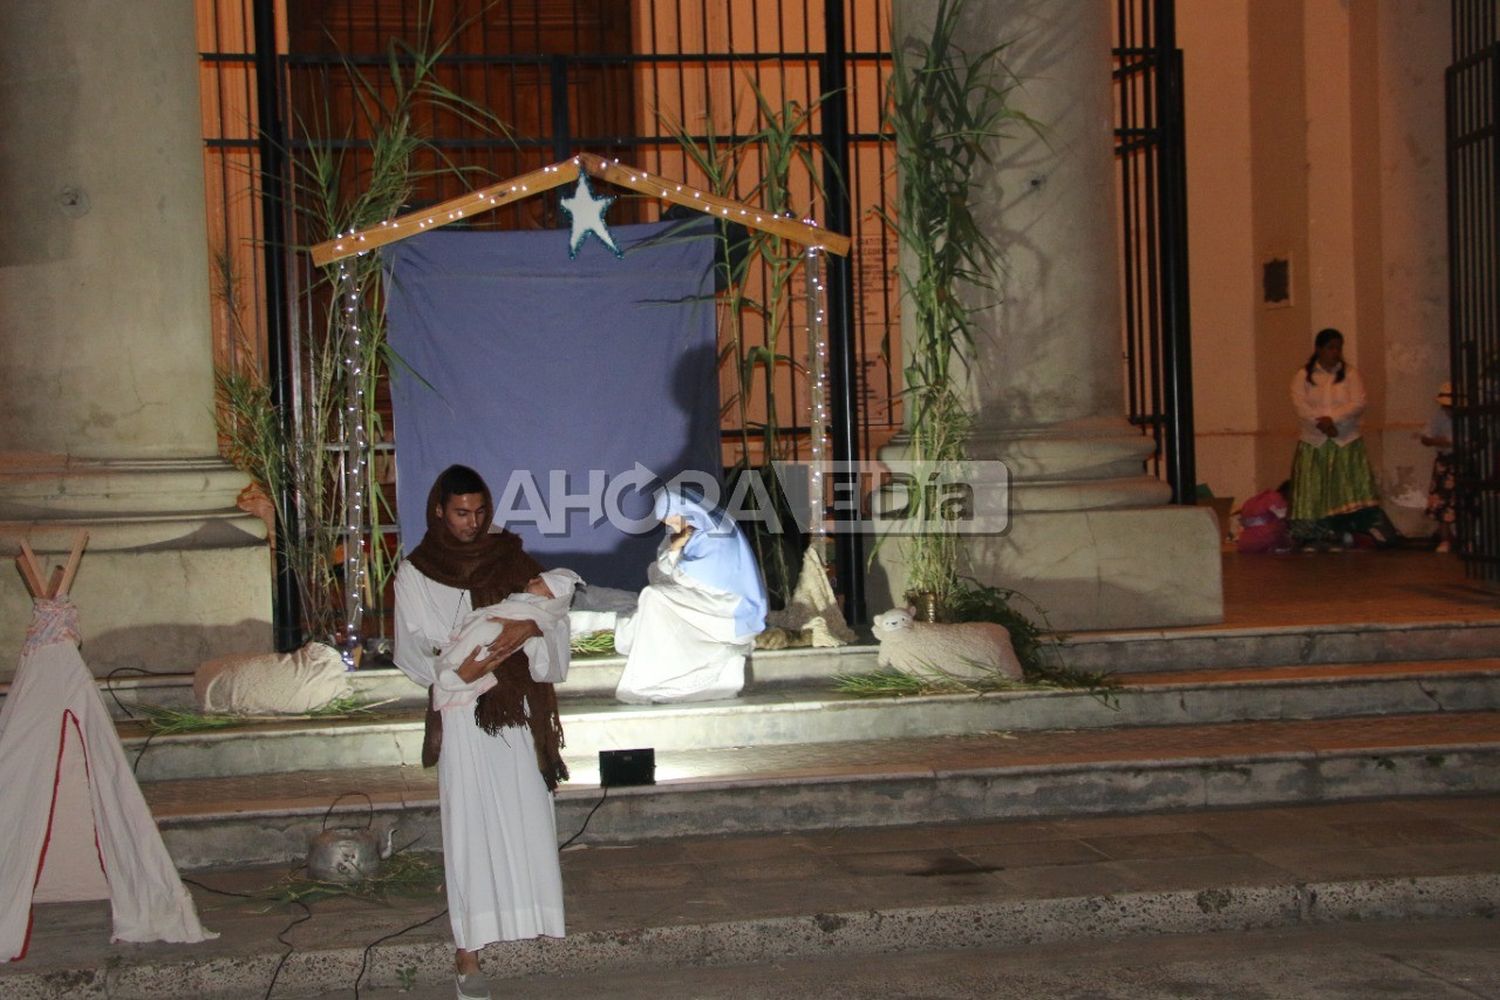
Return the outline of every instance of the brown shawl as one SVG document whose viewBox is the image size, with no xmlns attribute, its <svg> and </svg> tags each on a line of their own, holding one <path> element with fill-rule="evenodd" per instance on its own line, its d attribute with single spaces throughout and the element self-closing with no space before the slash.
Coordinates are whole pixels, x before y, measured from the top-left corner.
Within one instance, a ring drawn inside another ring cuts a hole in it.
<svg viewBox="0 0 1500 1000">
<path fill-rule="evenodd" d="M 487 488 L 484 493 L 486 514 L 478 539 L 467 544 L 454 537 L 439 513 L 439 486 L 435 482 L 427 501 L 427 531 L 421 543 L 406 557 L 418 571 L 439 584 L 470 591 L 472 607 L 486 607 L 524 589 L 526 583 L 544 568 L 523 551 L 520 539 L 510 531 L 488 532 L 493 518 L 492 501 Z M 475 707 L 475 723 L 492 736 L 505 727 L 526 725 L 531 731 L 539 768 L 549 790 L 569 776 L 562 758 L 563 735 L 554 685 L 533 681 L 525 652 L 518 650 L 494 669 L 496 685 L 479 697 Z M 436 762 L 436 753 L 424 751 L 424 766 Z M 429 731 L 436 714 L 429 709 Z"/>
</svg>

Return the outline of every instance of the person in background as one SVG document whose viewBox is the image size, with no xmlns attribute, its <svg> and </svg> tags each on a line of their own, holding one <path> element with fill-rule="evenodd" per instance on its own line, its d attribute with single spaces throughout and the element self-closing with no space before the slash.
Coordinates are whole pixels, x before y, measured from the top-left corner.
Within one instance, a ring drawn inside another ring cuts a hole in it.
<svg viewBox="0 0 1500 1000">
<path fill-rule="evenodd" d="M 1353 542 L 1353 531 L 1371 516 L 1357 516 L 1372 509 L 1381 521 L 1376 483 L 1362 436 L 1361 420 L 1366 407 L 1366 392 L 1358 372 L 1343 359 L 1344 336 L 1335 328 L 1325 328 L 1316 335 L 1314 349 L 1306 364 L 1295 372 L 1291 385 L 1291 398 L 1299 423 L 1300 436 L 1293 463 L 1290 529 L 1293 537 L 1305 550 L 1320 549 L 1336 551 Z M 1383 534 L 1374 540 L 1382 544 L 1390 541 Z"/>
<path fill-rule="evenodd" d="M 1439 408 L 1429 421 L 1420 438 L 1422 445 L 1436 449 L 1433 465 L 1425 514 L 1437 523 L 1438 553 L 1446 553 L 1451 551 L 1455 537 L 1456 508 L 1454 503 L 1455 483 L 1455 470 L 1451 411 L 1453 400 L 1451 382 L 1443 382 L 1435 399 Z"/>
</svg>

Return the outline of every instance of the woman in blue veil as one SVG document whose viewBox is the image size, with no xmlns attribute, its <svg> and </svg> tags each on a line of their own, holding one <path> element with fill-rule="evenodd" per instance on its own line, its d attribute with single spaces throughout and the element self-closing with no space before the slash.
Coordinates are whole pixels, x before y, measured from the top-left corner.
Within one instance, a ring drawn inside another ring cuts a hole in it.
<svg viewBox="0 0 1500 1000">
<path fill-rule="evenodd" d="M 615 635 L 616 648 L 628 657 L 616 694 L 622 702 L 641 703 L 708 700 L 734 697 L 743 688 L 746 658 L 753 647 L 754 636 L 764 629 L 767 606 L 765 587 L 751 548 L 731 516 L 709 505 L 692 490 L 668 486 L 656 493 L 654 514 L 667 528 L 656 559 L 648 568 L 648 585 L 641 593 L 637 612 L 620 620 Z"/>
</svg>

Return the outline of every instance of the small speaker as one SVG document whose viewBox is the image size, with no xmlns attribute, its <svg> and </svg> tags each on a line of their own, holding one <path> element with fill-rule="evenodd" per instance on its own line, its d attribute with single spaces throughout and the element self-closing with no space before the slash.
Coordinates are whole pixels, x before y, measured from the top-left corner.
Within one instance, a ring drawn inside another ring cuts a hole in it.
<svg viewBox="0 0 1500 1000">
<path fill-rule="evenodd" d="M 655 784 L 655 756 L 653 748 L 627 750 L 605 750 L 599 752 L 599 766 L 600 784 L 604 788 Z"/>
</svg>

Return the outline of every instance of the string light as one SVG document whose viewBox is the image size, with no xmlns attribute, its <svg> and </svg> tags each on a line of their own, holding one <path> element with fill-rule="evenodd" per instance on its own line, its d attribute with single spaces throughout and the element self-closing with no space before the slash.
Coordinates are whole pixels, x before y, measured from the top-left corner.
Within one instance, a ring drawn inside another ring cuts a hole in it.
<svg viewBox="0 0 1500 1000">
<path fill-rule="evenodd" d="M 358 313 L 360 293 L 353 272 L 345 261 L 339 263 L 339 288 L 343 306 L 344 323 L 342 356 L 345 384 L 345 413 L 343 431 L 345 518 L 344 527 L 344 575 L 345 589 L 343 659 L 348 670 L 357 666 L 356 653 L 361 637 L 367 569 L 364 554 L 364 515 L 369 448 L 364 417 L 366 398 L 362 364 L 363 345 Z"/>
<path fill-rule="evenodd" d="M 808 355 L 810 410 L 810 449 L 809 498 L 811 506 L 811 535 L 814 544 L 825 541 L 828 531 L 825 519 L 826 501 L 824 487 L 824 475 L 828 452 L 827 431 L 829 412 L 828 340 L 826 314 L 826 289 L 823 278 L 822 247 L 811 246 L 805 251 L 808 328 Z"/>
</svg>

